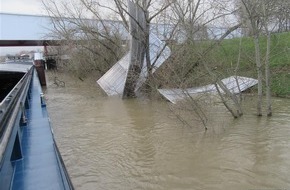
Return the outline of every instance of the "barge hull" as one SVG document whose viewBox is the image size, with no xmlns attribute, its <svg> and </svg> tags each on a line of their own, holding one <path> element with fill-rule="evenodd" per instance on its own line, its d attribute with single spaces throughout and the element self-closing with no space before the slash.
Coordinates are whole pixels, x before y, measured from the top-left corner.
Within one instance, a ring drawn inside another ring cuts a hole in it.
<svg viewBox="0 0 290 190">
<path fill-rule="evenodd" d="M 45 102 L 41 100 L 42 92 L 41 86 L 35 68 L 31 68 L 33 69 L 29 90 L 27 90 L 24 109 L 23 108 L 23 102 L 21 108 L 16 109 L 16 117 L 9 123 L 13 123 L 5 151 L 0 160 L 0 189 L 3 190 L 9 189 L 16 190 L 33 190 L 46 189 L 63 190 L 74 189 L 55 142 L 53 132 L 50 124 Z M 24 114 L 27 119 L 25 123 L 22 121 Z M 0 142 L 3 146 L 3 137 Z M 6 134 L 8 130 L 8 126 L 5 132 Z"/>
</svg>

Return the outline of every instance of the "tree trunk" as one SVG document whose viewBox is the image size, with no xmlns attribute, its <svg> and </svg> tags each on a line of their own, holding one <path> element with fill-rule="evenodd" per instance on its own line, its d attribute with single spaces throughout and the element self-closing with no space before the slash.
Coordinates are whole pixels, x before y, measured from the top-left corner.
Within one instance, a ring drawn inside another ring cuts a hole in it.
<svg viewBox="0 0 290 190">
<path fill-rule="evenodd" d="M 258 77 L 258 92 L 257 109 L 257 114 L 258 116 L 262 116 L 262 84 L 262 66 L 260 56 L 259 38 L 259 35 L 257 34 L 256 33 L 254 37 L 255 51 L 255 58 L 257 71 Z M 257 33 L 257 31 L 254 32 Z"/>
<path fill-rule="evenodd" d="M 272 116 L 272 108 L 271 91 L 271 84 L 270 73 L 270 69 L 269 65 L 270 63 L 269 58 L 270 60 L 270 54 L 271 38 L 271 34 L 268 30 L 267 32 L 267 48 L 265 62 L 265 72 L 266 88 L 266 92 L 267 110 L 267 116 Z"/>
<path fill-rule="evenodd" d="M 223 96 L 220 90 L 219 89 L 219 85 L 216 83 L 214 84 L 220 97 L 222 101 L 222 102 L 227 109 L 232 115 L 234 118 L 238 118 L 239 116 L 239 114 L 233 111 L 229 106 Z"/>
<path fill-rule="evenodd" d="M 128 1 L 129 5 L 129 12 L 130 20 L 129 18 L 130 30 L 131 37 L 130 44 L 130 54 L 129 67 L 127 77 L 125 84 L 123 95 L 123 98 L 128 98 L 135 97 L 136 95 L 135 88 L 143 67 L 145 53 L 146 49 L 144 41 L 145 41 L 145 34 L 144 30 L 146 27 L 145 13 L 143 9 L 137 4 L 134 3 L 130 1 Z"/>
<path fill-rule="evenodd" d="M 223 82 L 219 79 L 218 78 L 215 73 L 213 73 L 206 62 L 206 61 L 201 58 L 201 62 L 207 72 L 210 76 L 214 82 L 219 95 L 223 103 L 228 110 L 232 115 L 235 118 L 237 118 L 243 115 L 243 113 L 239 102 L 235 94 L 231 93 L 229 89 L 225 86 Z M 225 93 L 233 102 L 236 110 L 236 112 L 233 111 L 227 103 L 224 98 L 224 95 L 220 92 L 219 88 L 221 88 Z"/>
<path fill-rule="evenodd" d="M 242 38 L 240 38 L 239 47 L 239 51 L 237 63 L 235 69 L 235 78 L 236 82 L 239 92 L 239 102 L 240 104 L 242 100 L 242 96 L 241 92 L 242 92 L 240 88 L 240 84 L 238 82 L 238 72 L 240 67 L 241 53 L 242 49 L 241 51 L 242 47 Z"/>
</svg>

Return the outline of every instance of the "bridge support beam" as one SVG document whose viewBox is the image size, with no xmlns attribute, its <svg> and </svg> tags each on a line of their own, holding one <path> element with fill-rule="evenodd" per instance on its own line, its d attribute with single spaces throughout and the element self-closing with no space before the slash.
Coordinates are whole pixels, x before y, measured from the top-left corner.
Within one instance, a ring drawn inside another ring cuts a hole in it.
<svg viewBox="0 0 290 190">
<path fill-rule="evenodd" d="M 41 86 L 46 86 L 45 70 L 44 69 L 44 61 L 42 60 L 34 60 L 34 64 L 38 75 Z"/>
</svg>

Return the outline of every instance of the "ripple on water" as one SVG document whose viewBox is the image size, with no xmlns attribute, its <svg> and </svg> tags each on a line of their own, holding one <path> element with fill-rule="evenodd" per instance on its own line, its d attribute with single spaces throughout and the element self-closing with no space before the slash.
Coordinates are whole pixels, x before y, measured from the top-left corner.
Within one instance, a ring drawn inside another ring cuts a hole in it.
<svg viewBox="0 0 290 190">
<path fill-rule="evenodd" d="M 47 94 L 48 111 L 51 118 L 57 142 L 68 170 L 76 189 L 220 189 L 231 189 L 286 188 L 290 187 L 290 181 L 288 177 L 290 173 L 290 130 L 289 126 L 290 118 L 289 112 L 290 101 L 274 100 L 274 118 L 257 118 L 251 114 L 245 114 L 240 120 L 234 120 L 223 113 L 215 114 L 218 116 L 206 133 L 201 127 L 185 127 L 175 120 L 171 113 L 163 102 L 155 101 L 125 100 L 106 98 L 94 90 L 85 91 L 86 87 L 77 88 L 72 88 L 60 89 L 56 88 L 48 89 Z"/>
</svg>

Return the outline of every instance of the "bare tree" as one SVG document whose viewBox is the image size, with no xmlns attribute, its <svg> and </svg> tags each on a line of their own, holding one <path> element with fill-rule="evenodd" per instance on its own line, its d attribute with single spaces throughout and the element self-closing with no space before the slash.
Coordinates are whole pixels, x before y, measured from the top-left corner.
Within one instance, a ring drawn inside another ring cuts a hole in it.
<svg viewBox="0 0 290 190">
<path fill-rule="evenodd" d="M 171 5 L 171 1 L 158 2 L 149 0 L 145 0 L 141 1 L 137 0 L 133 1 L 129 0 L 127 4 L 123 1 L 119 0 L 114 0 L 115 4 L 122 19 L 126 26 L 130 26 L 130 33 L 132 37 L 130 48 L 130 64 L 127 78 L 123 95 L 123 98 L 135 96 L 138 79 L 144 67 L 143 63 L 145 60 L 146 66 L 146 71 L 148 74 L 147 78 L 151 78 L 154 70 L 156 61 L 158 59 L 158 55 L 155 60 L 152 60 L 150 56 L 150 28 L 152 20 L 153 20 Z M 130 23 L 128 24 L 125 17 L 129 17 Z"/>
<path fill-rule="evenodd" d="M 285 32 L 290 30 L 290 2 L 287 0 L 276 0 L 274 4 L 275 4 L 275 6 L 271 8 L 273 8 L 275 9 L 274 16 L 276 22 L 278 22 L 278 27 L 277 31 L 280 32 Z"/>
<path fill-rule="evenodd" d="M 255 48 L 255 59 L 258 77 L 258 91 L 257 114 L 258 116 L 262 116 L 262 106 L 263 88 L 262 90 L 263 82 L 263 77 L 262 70 L 265 66 L 265 83 L 266 91 L 267 113 L 267 117 L 272 115 L 271 87 L 270 64 L 271 42 L 271 33 L 276 30 L 278 25 L 278 32 L 282 26 L 279 17 L 288 11 L 281 12 L 281 7 L 285 7 L 289 6 L 289 2 L 281 0 L 275 1 L 267 0 L 263 1 L 255 0 L 241 0 L 241 8 L 245 25 L 251 28 L 252 34 L 254 40 Z M 264 59 L 265 61 L 263 65 L 262 61 L 262 53 L 260 47 L 260 36 L 265 36 L 267 45 Z"/>
<path fill-rule="evenodd" d="M 66 53 L 71 57 L 69 67 L 84 76 L 92 70 L 96 70 L 102 74 L 116 61 L 120 58 L 123 53 L 122 42 L 122 36 L 124 32 L 124 27 L 122 22 L 105 19 L 99 10 L 101 8 L 100 4 L 92 1 L 80 0 L 77 2 L 73 2 L 50 0 L 43 0 L 43 6 L 47 13 L 50 17 L 53 28 L 50 29 L 52 38 L 62 40 L 61 46 L 68 47 L 62 49 L 66 49 Z"/>
<path fill-rule="evenodd" d="M 273 11 L 268 10 L 273 7 L 273 5 L 271 1 L 264 1 L 262 5 L 262 20 L 261 18 L 263 28 L 264 28 L 267 38 L 267 45 L 265 57 L 265 82 L 266 92 L 267 110 L 267 116 L 272 116 L 272 108 L 271 91 L 271 87 L 270 68 L 270 59 L 271 41 L 271 32 L 269 28 L 270 19 L 272 15 L 276 13 Z"/>
<path fill-rule="evenodd" d="M 207 44 L 205 43 L 201 43 L 201 41 L 209 40 L 207 32 L 207 26 L 221 19 L 225 19 L 229 15 L 231 15 L 237 10 L 233 9 L 227 9 L 224 5 L 225 5 L 225 1 L 222 2 L 223 6 L 221 6 L 221 2 L 207 1 L 194 1 L 189 0 L 185 1 L 175 1 L 172 10 L 174 14 L 177 19 L 180 26 L 185 33 L 185 37 L 186 43 L 184 45 L 189 44 L 188 48 L 185 50 L 189 52 L 194 56 L 190 59 L 191 64 L 187 65 L 186 72 L 182 77 L 182 81 L 185 82 L 194 70 L 197 70 L 199 66 L 203 66 L 205 74 L 209 75 L 210 81 L 218 85 L 216 86 L 221 89 L 226 94 L 219 93 L 220 96 L 224 105 L 235 118 L 240 117 L 243 113 L 238 99 L 235 94 L 231 93 L 229 89 L 222 83 L 221 79 L 217 73 L 211 68 L 210 64 L 209 56 L 215 48 L 217 48 L 223 40 L 229 36 L 230 34 L 241 26 L 239 23 L 229 27 L 221 36 L 207 46 L 203 45 L 203 49 L 201 46 L 199 49 L 193 48 L 193 46 L 199 46 L 199 44 Z M 234 105 L 234 109 L 226 102 L 224 97 L 225 95 L 231 99 Z M 201 32 L 204 35 L 200 35 Z"/>
<path fill-rule="evenodd" d="M 263 90 L 262 92 L 263 81 L 261 57 L 260 45 L 259 41 L 260 33 L 260 14 L 259 9 L 260 7 L 259 0 L 241 0 L 242 8 L 243 11 L 246 16 L 246 22 L 251 29 L 253 33 L 254 42 L 255 46 L 255 60 L 258 77 L 258 93 L 257 110 L 257 114 L 258 116 L 262 116 L 262 104 Z"/>
</svg>

